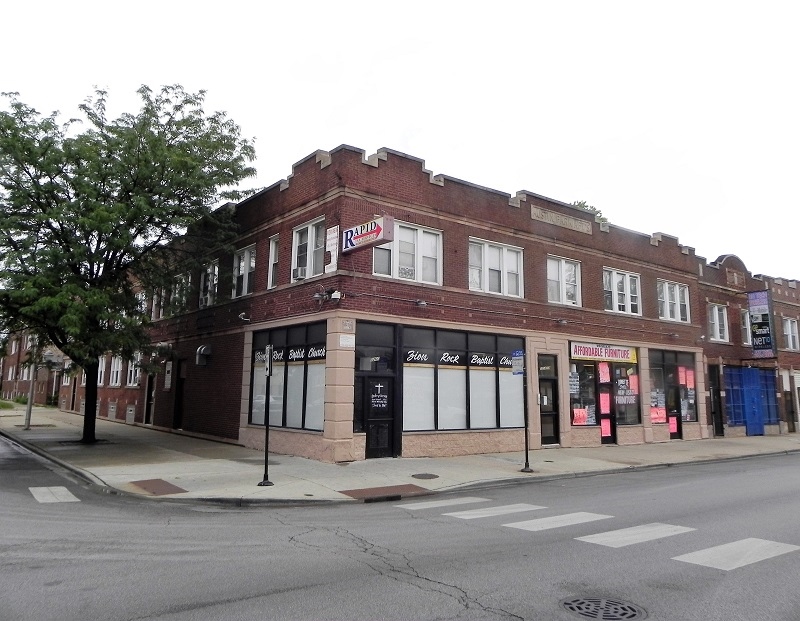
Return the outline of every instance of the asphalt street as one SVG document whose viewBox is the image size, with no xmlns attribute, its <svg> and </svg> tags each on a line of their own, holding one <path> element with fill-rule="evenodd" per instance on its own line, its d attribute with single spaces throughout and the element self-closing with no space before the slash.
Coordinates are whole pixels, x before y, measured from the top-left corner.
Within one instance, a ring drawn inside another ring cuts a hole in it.
<svg viewBox="0 0 800 621">
<path fill-rule="evenodd" d="M 800 511 L 800 455 L 792 454 L 548 481 L 526 481 L 516 485 L 467 490 L 395 502 L 284 507 L 157 503 L 138 498 L 101 493 L 3 441 L 0 445 L 0 577 L 0 619 L 20 621 L 50 619 L 92 621 L 248 619 L 581 619 L 573 607 L 602 606 L 607 619 L 661 619 L 673 621 L 792 620 L 800 618 L 800 600 L 793 583 L 800 564 L 800 536 L 791 517 Z M 73 497 L 54 495 L 35 495 L 33 488 L 63 488 Z"/>
</svg>

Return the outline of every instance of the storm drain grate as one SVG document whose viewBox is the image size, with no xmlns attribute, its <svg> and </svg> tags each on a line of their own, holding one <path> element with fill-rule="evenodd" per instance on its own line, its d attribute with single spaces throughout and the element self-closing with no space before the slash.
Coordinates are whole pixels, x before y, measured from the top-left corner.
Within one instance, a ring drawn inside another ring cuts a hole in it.
<svg viewBox="0 0 800 621">
<path fill-rule="evenodd" d="M 604 621 L 632 621 L 648 618 L 645 610 L 633 604 L 616 600 L 603 598 L 575 598 L 560 602 L 562 607 L 568 611 L 587 619 L 596 619 Z"/>
</svg>

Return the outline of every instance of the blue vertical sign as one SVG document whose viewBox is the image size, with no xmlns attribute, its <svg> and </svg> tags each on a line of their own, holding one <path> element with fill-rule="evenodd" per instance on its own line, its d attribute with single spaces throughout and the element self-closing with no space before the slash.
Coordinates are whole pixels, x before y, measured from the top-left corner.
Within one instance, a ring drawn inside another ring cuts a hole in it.
<svg viewBox="0 0 800 621">
<path fill-rule="evenodd" d="M 524 350 L 514 350 L 512 353 L 512 375 L 524 375 Z"/>
</svg>

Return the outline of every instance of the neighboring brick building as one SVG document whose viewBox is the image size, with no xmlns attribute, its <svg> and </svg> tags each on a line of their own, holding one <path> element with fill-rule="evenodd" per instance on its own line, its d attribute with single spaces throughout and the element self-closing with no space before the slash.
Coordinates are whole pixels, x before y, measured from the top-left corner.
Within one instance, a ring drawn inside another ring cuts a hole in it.
<svg viewBox="0 0 800 621">
<path fill-rule="evenodd" d="M 54 404 L 59 392 L 60 368 L 52 369 L 42 365 L 35 365 L 30 364 L 34 349 L 34 340 L 29 334 L 12 334 L 9 339 L 4 353 L 0 360 L 0 397 L 7 400 L 12 400 L 22 397 L 28 398 L 32 379 L 34 383 L 34 404 L 41 405 Z"/>
<path fill-rule="evenodd" d="M 158 373 L 101 385 L 99 415 L 263 448 L 265 412 L 270 418 L 270 451 L 339 462 L 384 456 L 428 456 L 523 450 L 526 423 L 531 447 L 645 443 L 710 437 L 716 433 L 780 433 L 795 429 L 800 368 L 796 329 L 800 310 L 795 282 L 750 275 L 739 259 L 730 255 L 710 264 L 668 234 L 645 235 L 604 222 L 585 210 L 528 192 L 511 195 L 426 171 L 422 160 L 385 149 L 367 158 L 362 151 L 346 146 L 315 153 L 295 165 L 291 177 L 232 207 L 242 232 L 233 254 L 223 255 L 199 274 L 182 275 L 175 284 L 193 310 L 163 318 L 158 298 L 151 301 L 153 340 L 171 348 Z M 771 292 L 775 323 L 789 335 L 771 358 L 754 358 L 751 346 L 741 346 L 738 309 L 747 308 L 749 291 Z M 61 408 L 78 411 L 83 398 L 79 381 L 74 379 L 60 391 Z M 272 376 L 265 377 L 265 350 L 272 345 Z M 761 428 L 752 419 L 756 401 L 763 405 Z M 136 369 L 120 361 L 119 374 Z"/>
</svg>

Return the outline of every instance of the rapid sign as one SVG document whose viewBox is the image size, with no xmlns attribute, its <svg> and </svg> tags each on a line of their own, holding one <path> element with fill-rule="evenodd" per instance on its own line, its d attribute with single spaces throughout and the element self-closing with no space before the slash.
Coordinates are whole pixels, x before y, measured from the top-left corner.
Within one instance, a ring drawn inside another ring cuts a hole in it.
<svg viewBox="0 0 800 621">
<path fill-rule="evenodd" d="M 344 230 L 342 234 L 342 251 L 343 253 L 360 248 L 368 247 L 388 242 L 393 240 L 394 225 L 393 218 L 388 216 L 384 216 L 363 224 Z"/>
</svg>

